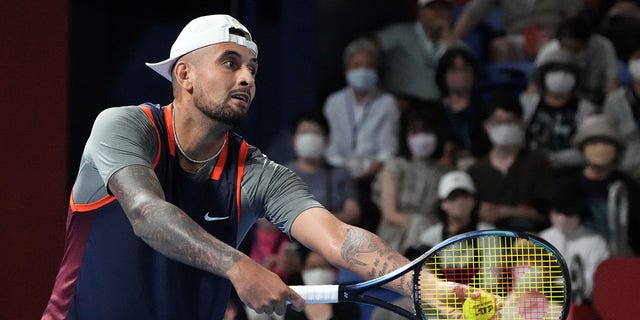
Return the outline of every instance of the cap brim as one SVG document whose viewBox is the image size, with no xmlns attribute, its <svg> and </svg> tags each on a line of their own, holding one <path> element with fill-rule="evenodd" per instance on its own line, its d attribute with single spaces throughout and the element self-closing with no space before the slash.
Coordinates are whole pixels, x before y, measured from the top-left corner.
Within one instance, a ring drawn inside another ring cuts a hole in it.
<svg viewBox="0 0 640 320">
<path fill-rule="evenodd" d="M 170 81 L 172 81 L 171 72 L 172 67 L 175 62 L 177 58 L 170 59 L 172 58 L 170 58 L 163 61 L 155 63 L 146 63 L 144 64 L 165 78 Z"/>
</svg>

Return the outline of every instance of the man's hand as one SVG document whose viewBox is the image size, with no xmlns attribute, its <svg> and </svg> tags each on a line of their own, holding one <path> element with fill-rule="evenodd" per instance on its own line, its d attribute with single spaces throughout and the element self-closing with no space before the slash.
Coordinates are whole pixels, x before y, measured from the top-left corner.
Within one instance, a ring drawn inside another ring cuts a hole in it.
<svg viewBox="0 0 640 320">
<path fill-rule="evenodd" d="M 271 272 L 245 256 L 238 261 L 227 273 L 228 278 L 230 279 L 243 303 L 258 313 L 262 313 L 284 315 L 287 306 L 287 302 L 290 302 L 293 309 L 297 311 L 301 311 L 305 308 L 305 303 L 304 299 L 286 285 L 275 273 Z"/>
</svg>

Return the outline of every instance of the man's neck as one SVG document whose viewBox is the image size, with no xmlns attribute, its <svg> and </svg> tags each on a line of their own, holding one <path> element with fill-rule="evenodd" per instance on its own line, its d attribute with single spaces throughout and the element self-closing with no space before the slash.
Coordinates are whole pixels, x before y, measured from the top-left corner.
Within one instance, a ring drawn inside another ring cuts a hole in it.
<svg viewBox="0 0 640 320">
<path fill-rule="evenodd" d="M 559 95 L 546 93 L 544 97 L 544 100 L 547 105 L 554 107 L 561 107 L 567 104 L 571 97 L 568 95 Z"/>
<path fill-rule="evenodd" d="M 589 179 L 590 180 L 599 181 L 604 180 L 610 176 L 613 171 L 613 167 L 611 166 L 596 166 L 587 164 L 584 168 L 583 172 L 585 177 Z"/>
<path fill-rule="evenodd" d="M 299 158 L 296 160 L 296 164 L 300 171 L 307 173 L 313 173 L 317 171 L 317 170 L 321 168 L 323 163 L 321 159 L 313 159 Z"/>
<path fill-rule="evenodd" d="M 455 112 L 459 112 L 465 109 L 469 106 L 470 100 L 470 96 L 468 93 L 456 92 L 452 92 L 449 97 L 450 105 L 452 111 Z"/>
<path fill-rule="evenodd" d="M 508 147 L 496 147 L 492 148 L 489 154 L 489 158 L 491 165 L 503 173 L 506 173 L 511 166 L 515 160 L 520 150 L 520 146 L 512 146 Z"/>
</svg>

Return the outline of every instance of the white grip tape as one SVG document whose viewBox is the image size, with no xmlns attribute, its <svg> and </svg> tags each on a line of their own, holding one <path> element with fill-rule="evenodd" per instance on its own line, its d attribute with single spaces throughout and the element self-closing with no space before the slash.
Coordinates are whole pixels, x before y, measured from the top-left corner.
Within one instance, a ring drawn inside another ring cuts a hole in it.
<svg viewBox="0 0 640 320">
<path fill-rule="evenodd" d="M 289 287 L 305 299 L 306 303 L 311 304 L 334 303 L 338 303 L 339 289 L 339 285 L 305 285 L 303 286 L 291 286 Z"/>
</svg>

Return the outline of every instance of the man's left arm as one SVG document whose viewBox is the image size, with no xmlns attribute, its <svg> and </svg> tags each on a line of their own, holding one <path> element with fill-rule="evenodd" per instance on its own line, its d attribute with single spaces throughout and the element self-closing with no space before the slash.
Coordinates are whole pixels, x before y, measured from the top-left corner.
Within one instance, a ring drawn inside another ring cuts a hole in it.
<svg viewBox="0 0 640 320">
<path fill-rule="evenodd" d="M 349 270 L 368 280 L 382 276 L 409 263 L 407 259 L 387 245 L 376 235 L 363 229 L 343 223 L 329 212 L 319 207 L 314 207 L 306 210 L 296 218 L 291 228 L 291 235 L 308 248 L 319 253 L 332 264 L 337 267 Z M 388 288 L 408 296 L 412 294 L 412 273 L 399 278 L 387 285 Z"/>
</svg>

